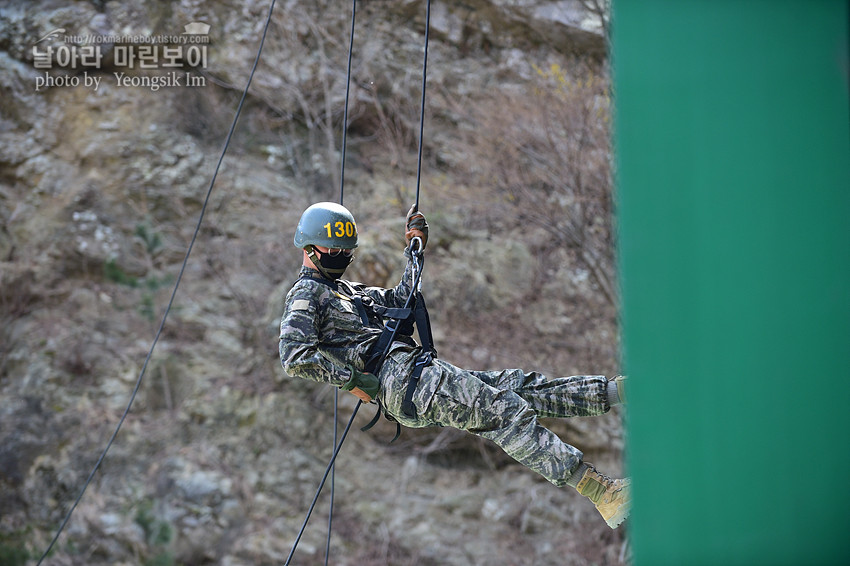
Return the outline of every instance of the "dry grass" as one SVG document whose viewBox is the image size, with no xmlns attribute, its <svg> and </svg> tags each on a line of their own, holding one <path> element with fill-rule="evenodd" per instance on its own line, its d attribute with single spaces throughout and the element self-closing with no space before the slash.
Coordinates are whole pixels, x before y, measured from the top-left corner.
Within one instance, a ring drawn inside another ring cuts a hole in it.
<svg viewBox="0 0 850 566">
<path fill-rule="evenodd" d="M 492 216 L 502 227 L 532 225 L 543 229 L 549 239 L 540 246 L 548 250 L 561 246 L 574 250 L 580 260 L 590 271 L 601 290 L 612 305 L 617 303 L 613 258 L 613 231 L 612 176 L 610 162 L 610 101 L 608 81 L 602 70 L 574 60 L 567 69 L 554 64 L 546 68 L 535 68 L 538 81 L 520 90 L 500 90 L 471 112 L 475 127 L 458 150 L 469 155 L 461 164 L 475 164 L 466 168 L 465 177 L 469 184 L 489 187 L 494 197 L 486 204 L 502 214 Z"/>
</svg>

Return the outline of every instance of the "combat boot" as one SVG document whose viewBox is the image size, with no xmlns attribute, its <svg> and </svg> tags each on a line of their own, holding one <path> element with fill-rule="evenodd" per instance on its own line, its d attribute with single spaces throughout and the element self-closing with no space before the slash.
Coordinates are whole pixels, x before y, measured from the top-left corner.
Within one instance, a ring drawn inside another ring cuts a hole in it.
<svg viewBox="0 0 850 566">
<path fill-rule="evenodd" d="M 605 520 L 609 527 L 616 528 L 629 516 L 631 504 L 630 479 L 613 479 L 601 474 L 590 464 L 585 463 L 587 469 L 576 485 L 577 491 L 582 495 L 589 498 L 595 505 L 597 509 Z"/>
<path fill-rule="evenodd" d="M 620 400 L 622 404 L 627 404 L 626 381 L 626 376 L 618 375 L 613 380 L 616 385 L 617 393 Z"/>
</svg>

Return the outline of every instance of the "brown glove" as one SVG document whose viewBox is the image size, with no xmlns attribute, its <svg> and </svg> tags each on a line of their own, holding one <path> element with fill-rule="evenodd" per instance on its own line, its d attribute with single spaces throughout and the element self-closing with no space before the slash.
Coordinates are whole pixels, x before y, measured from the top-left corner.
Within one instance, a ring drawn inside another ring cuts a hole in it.
<svg viewBox="0 0 850 566">
<path fill-rule="evenodd" d="M 372 399 L 368 393 L 357 387 L 355 387 L 348 392 L 360 399 L 364 403 L 370 403 Z"/>
<path fill-rule="evenodd" d="M 428 225 L 424 215 L 416 210 L 416 205 L 414 204 L 407 213 L 406 222 L 406 231 L 405 236 L 408 248 L 413 237 L 418 237 L 421 241 L 421 248 L 424 250 L 428 237 Z"/>
</svg>

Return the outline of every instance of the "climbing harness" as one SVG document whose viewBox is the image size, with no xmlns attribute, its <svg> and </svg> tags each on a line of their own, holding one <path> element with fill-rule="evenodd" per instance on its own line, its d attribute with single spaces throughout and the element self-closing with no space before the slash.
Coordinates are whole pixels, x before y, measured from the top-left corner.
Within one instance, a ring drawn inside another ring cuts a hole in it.
<svg viewBox="0 0 850 566">
<path fill-rule="evenodd" d="M 422 250 L 421 241 L 418 237 L 412 239 L 408 250 L 414 265 L 411 290 L 403 308 L 389 308 L 370 304 L 358 289 L 344 280 L 332 280 L 317 276 L 303 276 L 328 286 L 337 293 L 344 293 L 357 307 L 363 323 L 368 326 L 378 317 L 390 319 L 372 349 L 372 353 L 364 369 L 368 373 L 379 372 L 380 368 L 390 351 L 394 342 L 400 339 L 407 342 L 403 337 L 412 335 L 415 322 L 422 342 L 422 353 L 417 357 L 408 385 L 404 399 L 403 410 L 406 415 L 413 417 L 416 413 L 412 399 L 422 371 L 431 361 L 435 353 L 428 314 L 421 294 Z M 330 461 L 321 480 L 291 549 L 285 565 L 289 565 L 308 523 L 328 476 L 332 475 L 336 458 L 351 427 L 357 413 L 363 402 L 359 399 L 338 443 L 335 436 L 335 447 Z M 375 425 L 381 414 L 394 421 L 383 409 L 376 399 L 379 408 L 374 418 L 360 430 L 366 431 Z M 390 442 L 396 441 L 400 433 L 400 425 L 396 421 L 396 435 Z M 375 314 L 370 317 L 369 310 Z"/>
<path fill-rule="evenodd" d="M 416 409 L 412 400 L 423 369 L 430 363 L 436 355 L 430 325 L 430 319 L 424 299 L 421 293 L 421 276 L 424 259 L 421 240 L 417 237 L 412 239 L 408 250 L 413 266 L 413 270 L 411 292 L 404 307 L 400 309 L 384 309 L 384 316 L 391 319 L 385 326 L 373 349 L 373 353 L 366 363 L 365 372 L 376 374 L 380 369 L 398 335 L 412 335 L 414 323 L 420 335 L 422 351 L 416 358 L 403 401 L 402 410 L 407 417 L 416 418 Z M 377 417 L 362 430 L 367 430 L 377 422 Z M 395 437 L 391 442 L 398 438 L 399 428 Z"/>
<path fill-rule="evenodd" d="M 413 265 L 411 280 L 411 292 L 403 307 L 387 307 L 375 304 L 371 298 L 363 293 L 362 288 L 343 280 L 332 280 L 325 277 L 312 275 L 302 275 L 300 279 L 310 279 L 329 287 L 340 297 L 354 304 L 364 326 L 369 327 L 382 326 L 382 331 L 366 359 L 363 372 L 377 376 L 395 341 L 400 341 L 413 345 L 417 345 L 412 338 L 414 327 L 418 330 L 422 349 L 421 353 L 417 356 L 404 398 L 402 409 L 406 416 L 415 418 L 417 412 L 412 400 L 423 370 L 436 356 L 430 325 L 430 319 L 424 298 L 421 292 L 421 277 L 424 260 L 421 240 L 417 237 L 412 239 L 410 247 L 406 250 Z M 400 425 L 382 409 L 380 401 L 375 399 L 378 409 L 374 418 L 360 430 L 367 431 L 375 425 L 382 414 L 389 420 L 396 423 L 396 434 L 390 442 L 394 442 L 400 435 Z"/>
</svg>

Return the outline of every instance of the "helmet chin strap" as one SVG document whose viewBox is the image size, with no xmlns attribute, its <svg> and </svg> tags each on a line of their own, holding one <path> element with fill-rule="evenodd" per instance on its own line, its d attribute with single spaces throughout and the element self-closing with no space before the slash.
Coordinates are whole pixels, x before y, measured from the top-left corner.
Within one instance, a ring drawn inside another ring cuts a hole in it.
<svg viewBox="0 0 850 566">
<path fill-rule="evenodd" d="M 316 252 L 316 248 L 312 245 L 307 245 L 304 249 L 308 257 L 312 261 L 313 265 L 320 273 L 325 279 L 334 280 L 322 267 L 320 263 L 320 259 Z"/>
<path fill-rule="evenodd" d="M 308 257 L 312 262 L 314 266 L 324 278 L 335 282 L 344 273 L 345 269 L 339 270 L 328 270 L 321 265 L 321 261 L 316 252 L 316 248 L 312 245 L 308 245 L 304 249 Z M 330 272 L 334 272 L 336 276 L 331 275 Z"/>
</svg>

